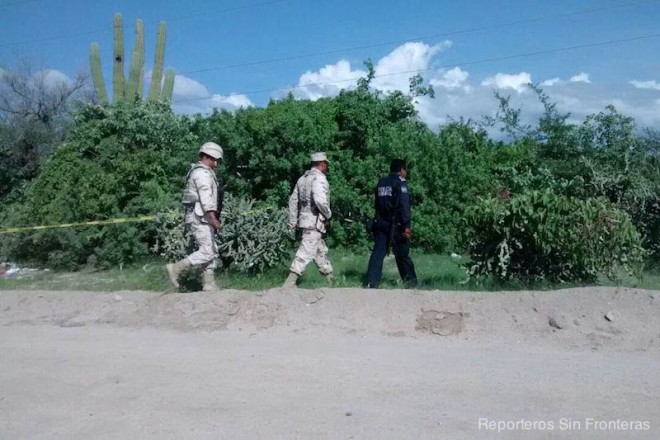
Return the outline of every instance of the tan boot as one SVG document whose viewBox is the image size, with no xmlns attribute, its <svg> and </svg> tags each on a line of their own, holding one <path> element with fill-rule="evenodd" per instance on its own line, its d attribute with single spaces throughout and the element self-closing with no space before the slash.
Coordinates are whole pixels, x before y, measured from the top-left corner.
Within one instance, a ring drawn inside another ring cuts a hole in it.
<svg viewBox="0 0 660 440">
<path fill-rule="evenodd" d="M 285 288 L 296 288 L 296 284 L 297 280 L 299 277 L 299 275 L 293 272 L 290 272 L 282 287 Z"/>
<path fill-rule="evenodd" d="M 214 271 L 210 270 L 203 270 L 203 291 L 208 292 L 216 292 L 220 290 L 215 281 Z"/>
<path fill-rule="evenodd" d="M 178 279 L 182 271 L 187 268 L 191 266 L 191 264 L 187 258 L 185 258 L 175 263 L 170 263 L 166 265 L 166 268 L 171 282 L 174 287 L 178 288 L 179 286 Z"/>
<path fill-rule="evenodd" d="M 333 274 L 334 273 L 329 273 L 325 275 L 326 280 L 330 285 L 334 285 L 334 284 L 336 280 Z"/>
</svg>

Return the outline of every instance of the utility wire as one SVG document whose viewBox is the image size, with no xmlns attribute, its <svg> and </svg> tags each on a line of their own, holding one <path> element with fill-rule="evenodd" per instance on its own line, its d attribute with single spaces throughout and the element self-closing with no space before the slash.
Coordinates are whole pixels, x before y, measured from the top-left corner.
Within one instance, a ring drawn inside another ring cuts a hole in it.
<svg viewBox="0 0 660 440">
<path fill-rule="evenodd" d="M 0 48 L 9 46 L 26 45 L 50 41 L 79 37 L 111 31 L 113 30 L 112 26 L 101 29 L 93 30 L 81 32 L 41 38 L 16 42 L 4 43 L 0 44 Z M 211 14 L 234 11 L 273 4 L 285 2 L 289 0 L 272 0 L 268 1 L 246 5 L 214 10 L 210 10 L 199 13 L 180 16 L 176 16 L 164 19 L 166 21 L 174 21 L 181 20 L 203 16 L 207 16 Z M 163 20 L 147 20 L 146 23 L 157 23 Z M 26 0 L 22 3 L 34 2 L 40 0 Z"/>
<path fill-rule="evenodd" d="M 386 46 L 398 45 L 409 41 L 430 40 L 438 38 L 483 31 L 492 30 L 513 26 L 560 18 L 565 18 L 573 16 L 590 14 L 615 9 L 635 6 L 648 3 L 656 3 L 660 0 L 646 0 L 644 1 L 620 4 L 607 7 L 594 8 L 561 14 L 549 15 L 497 24 L 477 27 L 443 33 L 420 36 L 399 40 L 329 50 L 325 51 L 275 58 L 221 66 L 194 69 L 177 72 L 182 74 L 199 73 L 266 64 L 300 59 L 364 49 Z"/>
<path fill-rule="evenodd" d="M 227 12 L 246 9 L 258 6 L 264 6 L 274 4 L 287 2 L 289 0 L 272 0 L 259 3 L 250 4 L 248 5 L 238 6 L 216 10 L 207 11 L 186 15 L 173 17 L 165 19 L 167 21 L 173 21 L 184 20 L 192 18 L 201 17 L 205 17 L 211 14 L 222 12 Z"/>
<path fill-rule="evenodd" d="M 629 42 L 660 37 L 660 33 L 655 33 L 636 37 L 570 46 L 516 54 L 455 63 L 445 65 L 435 66 L 431 68 L 394 72 L 386 74 L 374 75 L 374 78 L 378 78 L 406 74 L 413 74 L 425 72 L 434 69 L 438 69 L 481 64 L 505 60 L 567 51 Z M 279 91 L 287 91 L 311 87 L 348 82 L 356 82 L 361 77 L 352 78 L 294 86 L 269 89 L 264 89 L 230 93 L 229 96 L 243 94 L 243 95 L 265 93 Z M 172 101 L 173 104 L 209 99 L 216 95 L 211 95 L 203 97 L 182 99 Z"/>
<path fill-rule="evenodd" d="M 341 52 L 398 44 L 412 40 L 429 39 L 502 28 L 517 25 L 559 18 L 563 18 L 600 12 L 615 9 L 635 6 L 650 3 L 656 3 L 660 0 L 645 0 L 643 1 L 624 3 L 606 7 L 594 8 L 567 13 L 543 16 L 493 25 L 471 28 L 450 32 L 410 38 L 403 40 L 393 41 L 336 49 L 314 53 L 264 60 L 224 66 L 188 70 L 180 73 L 197 73 L 263 64 L 304 58 Z M 112 26 L 107 28 L 28 40 L 0 44 L 0 48 L 9 46 L 26 45 L 56 40 L 86 36 L 103 32 L 112 31 Z M 205 16 L 212 14 L 286 2 L 287 0 L 272 0 L 248 5 L 208 11 L 180 16 L 169 17 L 165 21 L 173 21 Z M 40 0 L 26 0 L 22 3 L 34 2 Z M 21 2 L 7 3 L 7 5 L 21 3 Z M 161 20 L 153 20 L 146 23 L 157 22 Z"/>
<path fill-rule="evenodd" d="M 19 5 L 36 2 L 36 1 L 40 1 L 38 0 L 25 0 L 21 1 L 16 1 L 12 2 L 0 3 L 0 7 L 4 7 L 11 6 Z"/>
</svg>

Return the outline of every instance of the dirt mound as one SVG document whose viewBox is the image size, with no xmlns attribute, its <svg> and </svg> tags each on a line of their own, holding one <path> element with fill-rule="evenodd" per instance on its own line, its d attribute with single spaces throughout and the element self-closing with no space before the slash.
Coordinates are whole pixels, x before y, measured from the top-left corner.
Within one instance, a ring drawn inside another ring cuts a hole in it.
<svg viewBox="0 0 660 440">
<path fill-rule="evenodd" d="M 289 290 L 275 289 L 259 292 L 234 291 L 230 290 L 217 293 L 166 294 L 126 291 L 111 293 L 34 291 L 13 291 L 0 293 L 0 325 L 50 324 L 62 327 L 77 327 L 93 325 L 168 328 L 184 331 L 217 331 L 228 329 L 259 332 L 280 330 L 303 334 L 339 333 L 353 335 L 382 335 L 413 338 L 459 338 L 467 340 L 507 344 L 547 344 L 576 349 L 611 349 L 637 351 L 660 350 L 660 292 L 634 289 L 597 287 L 544 292 L 461 292 L 345 289 Z"/>
</svg>

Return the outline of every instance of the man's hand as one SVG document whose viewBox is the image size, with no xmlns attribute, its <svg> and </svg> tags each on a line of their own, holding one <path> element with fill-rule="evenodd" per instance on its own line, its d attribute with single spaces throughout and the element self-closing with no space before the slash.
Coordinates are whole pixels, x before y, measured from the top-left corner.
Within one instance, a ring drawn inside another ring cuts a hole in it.
<svg viewBox="0 0 660 440">
<path fill-rule="evenodd" d="M 220 230 L 221 226 L 221 223 L 216 214 L 215 211 L 209 211 L 208 210 L 207 215 L 209 222 L 209 224 L 213 227 L 216 232 Z"/>
<path fill-rule="evenodd" d="M 410 239 L 412 235 L 412 233 L 411 228 L 405 228 L 403 233 L 402 234 L 403 237 L 407 239 Z"/>
</svg>

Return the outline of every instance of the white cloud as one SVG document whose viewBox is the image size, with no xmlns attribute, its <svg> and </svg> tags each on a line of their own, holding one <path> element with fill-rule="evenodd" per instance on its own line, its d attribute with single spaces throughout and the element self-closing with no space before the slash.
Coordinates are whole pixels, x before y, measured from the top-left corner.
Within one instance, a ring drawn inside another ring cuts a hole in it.
<svg viewBox="0 0 660 440">
<path fill-rule="evenodd" d="M 418 73 L 428 72 L 432 58 L 442 51 L 451 46 L 451 42 L 446 41 L 435 45 L 429 45 L 419 42 L 412 42 L 403 44 L 379 60 L 374 65 L 374 78 L 370 86 L 385 92 L 399 90 L 407 93 L 409 89 L 409 78 Z M 283 93 L 291 92 L 298 98 L 315 100 L 324 97 L 336 96 L 343 89 L 354 89 L 358 79 L 366 77 L 367 71 L 357 69 L 353 70 L 349 61 L 340 59 L 336 64 L 329 64 L 314 72 L 308 71 L 301 75 L 295 88 L 289 88 Z M 454 69 L 445 80 L 456 82 L 461 71 Z M 275 95 L 282 95 L 281 91 Z"/>
<path fill-rule="evenodd" d="M 466 84 L 469 76 L 468 72 L 463 70 L 458 67 L 454 67 L 454 68 L 441 73 L 441 77 L 433 78 L 429 81 L 434 88 L 438 87 L 451 90 L 456 89 L 464 89 L 467 93 L 470 89 L 470 86 Z"/>
<path fill-rule="evenodd" d="M 629 82 L 636 88 L 641 89 L 643 89 L 660 90 L 660 83 L 654 80 L 645 81 L 641 81 L 633 80 Z"/>
<path fill-rule="evenodd" d="M 591 83 L 590 79 L 589 78 L 589 74 L 583 72 L 579 74 L 573 76 L 568 80 L 571 82 Z"/>
<path fill-rule="evenodd" d="M 556 77 L 551 79 L 545 80 L 539 84 L 542 86 L 546 86 L 549 87 L 553 86 L 557 84 L 561 81 L 560 78 Z"/>
<path fill-rule="evenodd" d="M 43 84 L 48 88 L 54 89 L 63 85 L 71 85 L 71 79 L 65 74 L 60 71 L 51 69 L 46 69 L 35 74 L 35 77 L 39 77 L 38 80 L 43 81 Z M 34 79 L 37 80 L 37 78 Z"/>
<path fill-rule="evenodd" d="M 419 73 L 424 76 L 429 69 L 433 57 L 444 50 L 450 47 L 452 43 L 448 41 L 443 42 L 432 46 L 421 42 L 414 42 L 406 43 L 398 47 L 381 59 L 375 65 L 375 77 L 372 85 L 379 90 L 388 91 L 398 90 L 404 92 L 408 92 L 410 83 L 409 78 Z"/>
<path fill-rule="evenodd" d="M 519 93 L 521 93 L 527 90 L 527 84 L 532 82 L 530 73 L 522 72 L 518 74 L 509 74 L 499 73 L 482 81 L 481 85 L 493 87 L 500 89 L 505 89 L 509 88 L 514 90 Z"/>
<path fill-rule="evenodd" d="M 476 80 L 470 72 L 459 67 L 448 69 L 432 69 L 439 55 L 451 44 L 445 43 L 434 46 L 416 42 L 402 45 L 374 63 L 376 77 L 372 83 L 372 87 L 385 91 L 400 90 L 407 94 L 409 86 L 409 78 L 419 72 L 435 89 L 435 100 L 423 95 L 414 99 L 421 119 L 435 130 L 442 124 L 461 118 L 465 120 L 481 121 L 485 115 L 495 115 L 499 104 L 494 95 L 494 90 L 515 91 L 511 97 L 510 106 L 521 109 L 521 123 L 536 125 L 544 109 L 535 93 L 524 93 L 530 90 L 526 85 L 532 82 L 532 74 L 523 71 L 515 74 L 498 73 Z M 614 104 L 621 113 L 633 117 L 640 127 L 660 126 L 660 100 L 649 96 L 648 89 L 660 90 L 660 84 L 656 81 L 632 81 L 618 85 L 591 83 L 588 73 L 580 73 L 567 79 L 550 76 L 540 84 L 560 113 L 571 113 L 569 123 L 581 124 L 587 115 L 602 112 L 608 104 Z M 355 88 L 357 79 L 366 76 L 366 72 L 351 66 L 350 62 L 343 59 L 326 65 L 315 71 L 310 70 L 299 76 L 296 86 L 271 94 L 276 99 L 290 92 L 300 99 L 318 99 L 322 97 L 336 96 L 341 90 Z M 215 107 L 232 109 L 253 105 L 246 95 L 214 95 L 202 84 L 194 80 L 178 75 L 175 85 L 175 109 L 180 112 L 206 112 Z M 495 137 L 503 137 L 497 127 L 488 131 Z M 176 99 L 187 99 L 190 101 L 176 103 Z M 590 83 L 590 87 L 584 87 L 584 83 Z"/>
<path fill-rule="evenodd" d="M 233 94 L 227 95 L 211 94 L 205 86 L 199 82 L 195 80 L 182 75 L 175 75 L 174 87 L 172 101 L 174 110 L 178 113 L 184 113 L 188 114 L 199 113 L 205 114 L 210 112 L 215 108 L 233 111 L 239 108 L 253 106 L 253 104 L 247 96 L 242 94 Z"/>
<path fill-rule="evenodd" d="M 227 96 L 219 95 L 213 95 L 210 101 L 216 104 L 215 107 L 222 108 L 229 110 L 234 110 L 240 108 L 245 108 L 253 106 L 253 104 L 247 96 L 243 94 L 231 94 Z"/>
<path fill-rule="evenodd" d="M 409 89 L 409 78 L 418 73 L 428 72 L 433 56 L 451 46 L 451 42 L 446 41 L 433 46 L 418 42 L 406 43 L 398 47 L 374 64 L 374 78 L 371 84 L 372 87 L 386 92 L 395 90 L 399 90 L 407 93 Z M 296 88 L 288 89 L 298 98 L 315 100 L 324 97 L 336 96 L 343 89 L 354 89 L 358 79 L 366 77 L 367 71 L 357 69 L 353 70 L 348 60 L 341 60 L 334 64 L 329 64 L 314 72 L 308 71 L 301 75 Z M 452 81 L 457 85 L 459 70 L 454 69 L 445 80 L 448 85 Z"/>
<path fill-rule="evenodd" d="M 335 96 L 343 89 L 349 89 L 354 87 L 358 78 L 366 76 L 366 72 L 359 70 L 352 70 L 349 62 L 345 60 L 340 60 L 336 64 L 326 65 L 317 72 L 307 71 L 299 79 L 296 89 L 292 90 L 293 94 L 299 98 L 315 100 L 327 96 Z"/>
<path fill-rule="evenodd" d="M 210 98 L 211 95 L 206 87 L 199 82 L 195 80 L 182 75 L 175 75 L 175 79 L 173 93 L 173 100 L 195 99 L 198 98 Z"/>
</svg>

